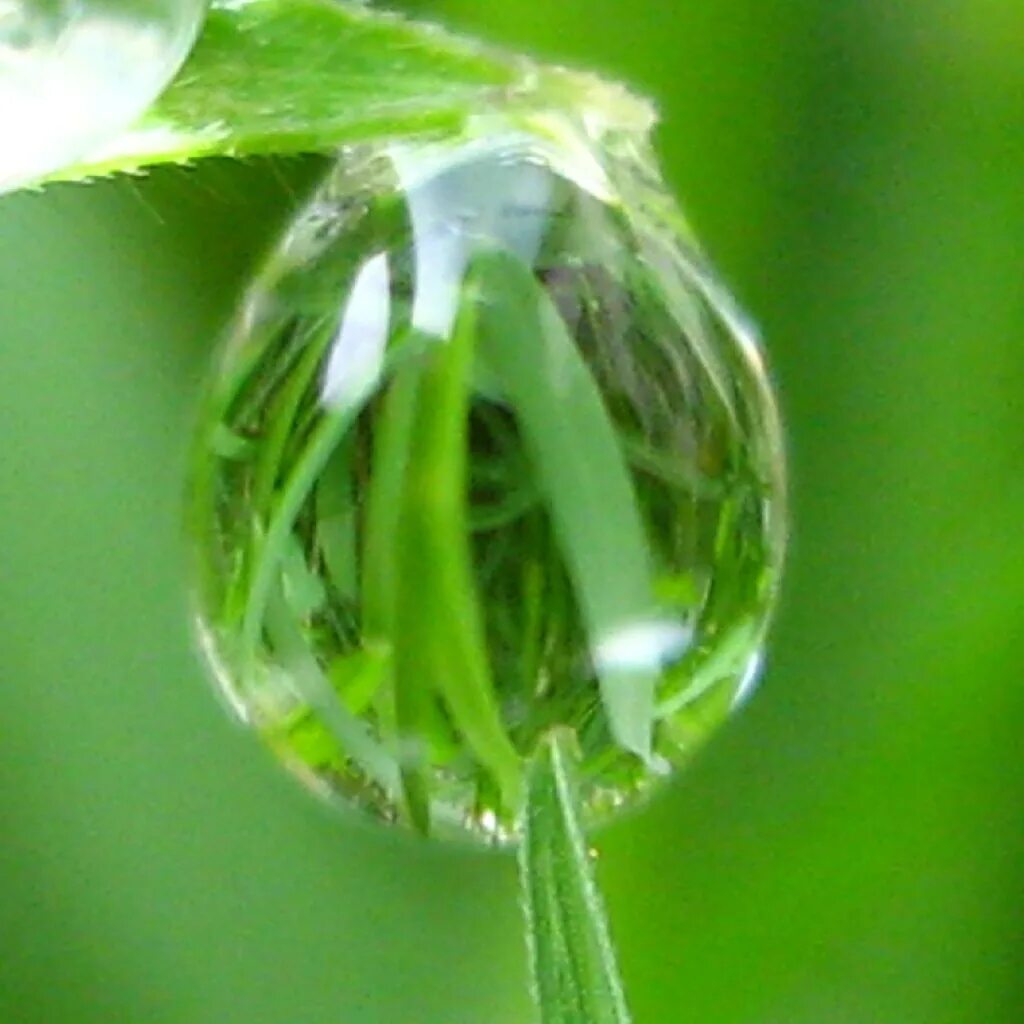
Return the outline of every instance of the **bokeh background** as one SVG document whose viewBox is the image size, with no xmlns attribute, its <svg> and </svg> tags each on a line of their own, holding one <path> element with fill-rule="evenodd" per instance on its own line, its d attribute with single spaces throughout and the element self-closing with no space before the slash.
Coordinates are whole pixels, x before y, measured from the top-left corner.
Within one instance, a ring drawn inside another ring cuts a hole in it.
<svg viewBox="0 0 1024 1024">
<path fill-rule="evenodd" d="M 703 0 L 435 1 L 405 6 L 496 40 L 620 76 L 658 98 L 665 170 L 727 279 L 763 326 L 788 418 L 795 526 L 786 593 L 761 694 L 677 785 L 645 812 L 601 834 L 599 864 L 638 1024 L 971 1024 L 1020 1020 L 1024 849 L 1024 653 L 1024 10 L 1018 0 Z M 300 161 L 226 164 L 0 200 L 0 1020 L 5 1024 L 523 1024 L 530 1019 L 513 863 L 503 857 L 429 846 L 338 820 L 302 793 L 216 705 L 193 654 L 185 621 L 179 500 L 191 413 L 213 342 L 246 274 L 310 174 Z"/>
</svg>

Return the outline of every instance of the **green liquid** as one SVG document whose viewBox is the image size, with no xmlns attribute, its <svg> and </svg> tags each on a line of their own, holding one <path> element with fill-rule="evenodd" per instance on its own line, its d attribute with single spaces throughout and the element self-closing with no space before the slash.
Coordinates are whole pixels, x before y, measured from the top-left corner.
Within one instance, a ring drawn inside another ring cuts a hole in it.
<svg viewBox="0 0 1024 1024">
<path fill-rule="evenodd" d="M 550 120 L 528 126 L 493 119 L 461 136 L 343 153 L 284 237 L 247 295 L 226 344 L 200 420 L 191 502 L 199 629 L 232 706 L 311 787 L 378 817 L 436 834 L 468 834 L 499 843 L 517 837 L 523 765 L 549 730 L 567 725 L 578 739 L 584 813 L 594 822 L 637 800 L 692 755 L 751 685 L 777 587 L 784 537 L 783 476 L 778 421 L 757 348 L 706 269 L 633 137 L 593 140 Z"/>
</svg>

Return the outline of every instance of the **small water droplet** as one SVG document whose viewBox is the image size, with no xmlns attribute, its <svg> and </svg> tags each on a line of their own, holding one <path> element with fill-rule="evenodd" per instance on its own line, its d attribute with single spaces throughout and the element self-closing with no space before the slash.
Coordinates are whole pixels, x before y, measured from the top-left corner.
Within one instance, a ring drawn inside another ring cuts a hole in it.
<svg viewBox="0 0 1024 1024">
<path fill-rule="evenodd" d="M 706 267 L 636 134 L 595 135 L 559 116 L 487 115 L 454 136 L 345 148 L 252 284 L 221 353 L 201 414 L 191 496 L 199 626 L 230 703 L 312 787 L 390 821 L 502 843 L 516 837 L 523 763 L 549 729 L 569 726 L 578 738 L 583 811 L 592 822 L 633 804 L 689 757 L 750 688 L 777 585 L 784 542 L 783 472 L 777 415 L 754 336 Z"/>
<path fill-rule="evenodd" d="M 205 12 L 206 0 L 130 0 L 113 4 L 96 0 L 0 0 L 0 185 L 0 192 L 49 173 L 79 158 L 137 118 L 152 103 L 187 55 Z"/>
</svg>

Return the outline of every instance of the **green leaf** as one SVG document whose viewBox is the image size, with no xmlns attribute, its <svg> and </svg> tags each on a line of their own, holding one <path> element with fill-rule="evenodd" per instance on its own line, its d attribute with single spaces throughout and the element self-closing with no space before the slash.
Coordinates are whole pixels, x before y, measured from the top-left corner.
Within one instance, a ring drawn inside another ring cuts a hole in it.
<svg viewBox="0 0 1024 1024">
<path fill-rule="evenodd" d="M 600 894 L 595 882 L 577 811 L 571 768 L 572 735 L 564 730 L 551 733 L 539 748 L 529 771 L 525 827 L 519 862 L 534 992 L 543 1024 L 629 1024 L 630 1019 Z"/>
<path fill-rule="evenodd" d="M 253 553 L 252 582 L 246 598 L 243 626 L 243 639 L 248 649 L 254 649 L 260 633 L 268 599 L 287 547 L 296 519 L 329 461 L 371 396 L 369 390 L 365 388 L 328 409 L 316 425 L 305 447 L 298 457 L 288 477 L 281 486 L 271 510 L 265 535 L 260 537 Z M 393 346 L 384 357 L 383 375 L 409 355 L 405 346 Z"/>
<path fill-rule="evenodd" d="M 333 589 L 346 600 L 351 602 L 356 601 L 359 577 L 358 558 L 358 533 L 357 528 L 358 510 L 353 487 L 351 446 L 343 441 L 331 455 L 316 488 L 316 509 L 317 517 L 316 540 Z"/>
<path fill-rule="evenodd" d="M 390 670 L 391 654 L 390 648 L 381 646 L 371 646 L 333 660 L 329 670 L 329 679 L 350 712 L 357 716 L 362 715 L 368 706 Z"/>
<path fill-rule="evenodd" d="M 186 162 L 202 157 L 331 151 L 346 143 L 459 127 L 470 114 L 497 104 L 552 105 L 570 109 L 599 106 L 607 120 L 646 129 L 653 121 L 651 108 L 622 89 L 591 76 L 535 66 L 532 62 L 393 15 L 326 0 L 214 0 L 199 42 L 175 81 L 138 124 L 84 161 L 53 176 L 51 180 L 74 180 L 170 162 Z"/>
<path fill-rule="evenodd" d="M 365 774 L 388 792 L 395 793 L 399 788 L 399 772 L 394 757 L 374 737 L 366 724 L 349 711 L 311 653 L 282 592 L 279 587 L 269 594 L 266 609 L 265 628 L 278 660 L 287 669 L 289 678 L 297 693 L 333 737 L 341 751 L 357 763 Z"/>
<path fill-rule="evenodd" d="M 540 478 L 559 540 L 592 641 L 597 645 L 650 616 L 655 604 L 648 546 L 622 446 L 596 384 L 556 308 L 525 265 L 510 253 L 495 250 L 475 256 L 472 272 L 481 295 L 481 354 L 509 397 Z M 613 734 L 621 745 L 645 758 L 649 756 L 654 715 L 656 672 L 598 663 L 602 697 Z"/>
<path fill-rule="evenodd" d="M 399 531 L 402 508 L 402 496 L 414 424 L 419 368 L 414 362 L 397 368 L 383 399 L 379 422 L 374 432 L 371 473 L 367 491 L 363 548 L 362 612 L 364 633 L 369 640 L 376 642 L 391 642 L 395 631 L 394 617 L 399 579 Z"/>
<path fill-rule="evenodd" d="M 521 785 L 520 756 L 506 733 L 490 668 L 483 617 L 476 591 L 467 523 L 469 386 L 477 326 L 472 303 L 465 303 L 450 339 L 436 339 L 419 375 L 409 447 L 399 535 L 400 566 L 394 641 L 396 650 L 396 691 L 400 709 L 407 698 L 413 705 L 412 730 L 424 722 L 416 701 L 428 689 L 442 697 L 455 726 L 499 785 L 506 808 L 518 808 Z"/>
</svg>

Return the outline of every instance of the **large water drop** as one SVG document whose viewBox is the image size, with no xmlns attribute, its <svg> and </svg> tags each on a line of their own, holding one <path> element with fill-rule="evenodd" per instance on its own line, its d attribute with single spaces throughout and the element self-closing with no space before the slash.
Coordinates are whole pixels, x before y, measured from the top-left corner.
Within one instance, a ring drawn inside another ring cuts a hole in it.
<svg viewBox="0 0 1024 1024">
<path fill-rule="evenodd" d="M 28 182 L 78 159 L 143 113 L 171 78 L 188 53 L 202 20 L 207 0 L 0 0 L 0 191 Z"/>
<path fill-rule="evenodd" d="M 191 499 L 200 635 L 231 704 L 312 787 L 387 819 L 443 834 L 466 832 L 501 842 L 518 831 L 522 763 L 549 729 L 569 727 L 579 740 L 584 809 L 592 822 L 636 800 L 690 755 L 751 687 L 778 581 L 784 537 L 782 461 L 777 416 L 759 353 L 746 324 L 709 273 L 637 134 L 610 132 L 596 138 L 560 115 L 478 117 L 459 135 L 345 149 L 273 251 L 247 294 L 220 357 L 202 412 Z"/>
</svg>

